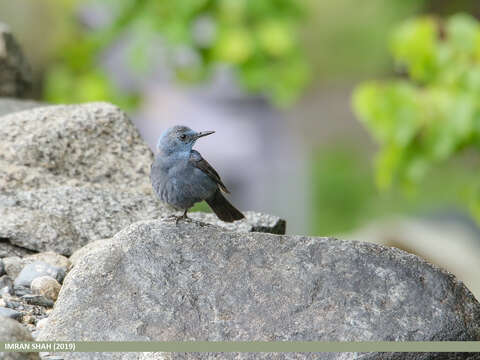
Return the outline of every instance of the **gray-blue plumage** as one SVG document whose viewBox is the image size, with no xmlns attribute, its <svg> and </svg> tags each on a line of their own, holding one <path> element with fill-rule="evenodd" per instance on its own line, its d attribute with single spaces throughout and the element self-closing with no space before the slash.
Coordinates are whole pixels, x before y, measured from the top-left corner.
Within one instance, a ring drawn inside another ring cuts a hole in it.
<svg viewBox="0 0 480 360">
<path fill-rule="evenodd" d="M 157 147 L 158 152 L 152 165 L 150 174 L 152 185 L 156 193 L 161 200 L 184 212 L 184 218 L 187 212 L 195 203 L 205 200 L 220 219 L 229 222 L 243 218 L 243 214 L 227 201 L 220 191 L 228 192 L 219 175 L 207 161 L 203 159 L 200 153 L 192 149 L 196 140 L 201 137 L 212 134 L 214 132 L 196 132 L 185 126 L 175 126 L 166 130 L 159 139 Z"/>
</svg>

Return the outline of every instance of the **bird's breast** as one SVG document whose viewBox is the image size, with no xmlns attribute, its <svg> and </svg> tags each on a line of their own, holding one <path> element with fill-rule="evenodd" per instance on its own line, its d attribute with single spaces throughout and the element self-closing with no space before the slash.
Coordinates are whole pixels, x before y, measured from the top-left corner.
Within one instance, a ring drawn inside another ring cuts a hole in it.
<svg viewBox="0 0 480 360">
<path fill-rule="evenodd" d="M 188 159 L 175 159 L 175 161 L 166 161 L 167 159 L 160 159 L 152 165 L 151 176 L 152 185 L 157 195 L 162 201 L 180 209 L 187 209 L 191 207 L 196 203 L 206 199 L 213 195 L 217 189 L 217 185 L 202 171 L 189 163 Z"/>
</svg>

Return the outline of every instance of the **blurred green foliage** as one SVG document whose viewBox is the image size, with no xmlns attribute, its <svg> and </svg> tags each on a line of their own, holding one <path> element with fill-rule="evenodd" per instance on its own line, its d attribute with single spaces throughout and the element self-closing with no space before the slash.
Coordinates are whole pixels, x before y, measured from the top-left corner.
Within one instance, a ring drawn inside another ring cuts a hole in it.
<svg viewBox="0 0 480 360">
<path fill-rule="evenodd" d="M 107 48 L 127 34 L 132 38 L 130 63 L 136 71 L 146 71 L 151 68 L 155 59 L 148 56 L 148 49 L 160 35 L 167 47 L 171 65 L 178 79 L 191 82 L 205 80 L 218 63 L 228 64 L 234 69 L 240 84 L 248 91 L 266 95 L 275 105 L 290 105 L 299 95 L 307 81 L 309 73 L 307 64 L 298 43 L 298 31 L 299 23 L 305 14 L 303 2 L 296 0 L 180 0 L 176 1 L 158 0 L 106 0 L 102 3 L 112 11 L 112 18 L 107 25 L 89 30 L 81 26 L 78 21 L 72 21 L 67 40 L 59 50 L 58 63 L 47 73 L 45 90 L 47 101 L 67 103 L 108 99 L 126 107 L 138 101 L 138 94 L 122 94 L 113 86 L 98 64 L 99 58 Z M 64 6 L 67 13 L 74 17 L 77 6 L 88 6 L 88 2 L 76 0 L 57 0 L 59 6 Z"/>
<path fill-rule="evenodd" d="M 310 0 L 308 9 L 310 13 L 303 32 L 303 39 L 306 44 L 306 52 L 313 71 L 314 81 L 319 82 L 321 86 L 325 86 L 325 82 L 329 83 L 343 81 L 349 84 L 354 81 L 388 73 L 391 66 L 387 43 L 389 34 L 393 26 L 406 19 L 416 15 L 424 8 L 426 2 L 435 0 L 373 0 L 363 1 L 360 6 L 358 1 L 352 0 L 321 1 L 315 0 Z"/>
<path fill-rule="evenodd" d="M 456 159 L 437 166 L 423 182 L 416 187 L 416 191 L 407 194 L 399 188 L 394 188 L 387 192 L 379 192 L 375 185 L 373 171 L 370 160 L 361 147 L 337 144 L 338 146 L 318 149 L 315 153 L 313 160 L 311 210 L 311 233 L 315 235 L 328 236 L 349 232 L 369 223 L 374 219 L 380 221 L 393 215 L 408 215 L 412 216 L 429 215 L 448 210 L 454 210 L 461 211 L 470 194 L 466 185 L 473 183 L 478 179 L 477 170 L 471 166 L 472 160 L 472 154 L 465 154 Z"/>
<path fill-rule="evenodd" d="M 444 21 L 431 17 L 423 17 L 408 21 L 400 26 L 393 32 L 390 43 L 393 56 L 398 69 L 406 75 L 395 80 L 368 82 L 361 85 L 355 90 L 353 99 L 354 109 L 357 115 L 380 145 L 380 151 L 376 159 L 376 183 L 380 189 L 389 189 L 395 184 L 400 184 L 407 189 L 413 189 L 430 174 L 430 169 L 444 163 L 467 148 L 478 149 L 480 137 L 480 23 L 469 15 L 457 14 Z M 480 220 L 480 199 L 477 182 L 462 185 L 469 193 L 467 198 L 474 215 Z"/>
</svg>

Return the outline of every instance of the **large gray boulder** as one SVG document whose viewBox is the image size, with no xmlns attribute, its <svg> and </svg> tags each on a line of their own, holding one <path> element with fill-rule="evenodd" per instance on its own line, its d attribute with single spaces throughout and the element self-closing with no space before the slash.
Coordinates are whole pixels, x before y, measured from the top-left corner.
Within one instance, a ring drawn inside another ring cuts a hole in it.
<svg viewBox="0 0 480 360">
<path fill-rule="evenodd" d="M 1 190 L 15 190 L 24 183 L 15 179 L 34 176 L 35 180 L 26 181 L 29 187 L 19 187 L 25 189 L 55 186 L 67 179 L 72 179 L 71 185 L 86 183 L 121 189 L 141 191 L 147 193 L 151 193 L 149 174 L 152 157 L 151 151 L 141 138 L 137 130 L 122 110 L 108 103 L 88 103 L 80 105 L 40 107 L 8 114 L 0 118 L 0 138 L 0 160 L 10 165 L 7 171 L 0 167 L 0 178 L 14 179 L 14 181 L 0 180 Z M 24 174 L 15 175 L 27 168 Z"/>
<path fill-rule="evenodd" d="M 17 190 L 27 190 L 50 187 L 65 186 L 82 186 L 86 184 L 79 179 L 71 178 L 64 176 L 53 174 L 46 169 L 38 168 L 15 164 L 1 159 L 1 154 L 0 157 L 0 193 L 5 191 L 10 192 Z"/>
<path fill-rule="evenodd" d="M 111 188 L 79 187 L 58 187 L 16 192 L 8 194 L 0 194 L 0 236 L 4 241 L 21 249 L 26 249 L 34 251 L 52 251 L 69 256 L 76 250 L 92 241 L 110 238 L 125 227 L 137 221 L 167 217 L 173 214 L 172 209 L 161 203 L 152 195 L 123 191 L 117 191 Z M 224 223 L 216 218 L 214 214 L 192 213 L 191 217 L 206 222 L 217 224 L 228 230 L 243 231 L 258 231 L 276 233 L 285 233 L 285 221 L 277 217 L 251 212 L 246 212 L 246 219 L 230 224 Z"/>
<path fill-rule="evenodd" d="M 480 340 L 480 305 L 465 286 L 451 275 L 415 256 L 397 249 L 373 244 L 322 238 L 225 231 L 215 226 L 193 222 L 143 221 L 130 226 L 82 256 L 66 278 L 58 299 L 46 325 L 39 335 L 39 340 L 108 340 L 113 341 L 134 340 L 283 341 L 287 340 L 356 341 L 380 341 Z M 431 354 L 413 354 L 409 359 L 435 359 Z M 326 354 L 325 359 L 340 359 L 341 354 Z M 371 354 L 361 358 L 383 359 L 379 354 Z M 392 354 L 390 359 L 405 359 L 404 354 Z M 187 358 L 207 358 L 207 354 L 197 354 Z M 76 358 L 89 358 L 89 354 L 74 354 Z M 66 358 L 74 358 L 73 354 L 65 354 Z M 233 358 L 228 353 L 223 358 Z"/>
<path fill-rule="evenodd" d="M 0 342 L 32 341 L 33 339 L 29 332 L 21 325 L 15 320 L 3 317 L 0 317 Z M 5 352 L 0 352 L 0 360 L 33 360 L 40 359 L 37 353 L 27 353 L 13 352 L 9 353 Z"/>
<path fill-rule="evenodd" d="M 17 246 L 10 243 L 7 238 L 0 238 L 0 258 L 11 257 L 11 256 L 20 257 L 26 256 L 30 254 L 34 253 L 34 251 L 26 249 L 22 247 Z"/>
<path fill-rule="evenodd" d="M 23 97 L 30 90 L 32 83 L 32 76 L 30 67 L 26 60 L 20 47 L 6 24 L 0 23 L 0 97 L 8 96 L 15 97 Z"/>
<path fill-rule="evenodd" d="M 4 98 L 0 97 L 0 116 L 2 116 L 11 113 L 25 110 L 30 109 L 37 107 L 46 106 L 46 104 L 30 100 L 26 100 L 6 97 Z"/>
</svg>

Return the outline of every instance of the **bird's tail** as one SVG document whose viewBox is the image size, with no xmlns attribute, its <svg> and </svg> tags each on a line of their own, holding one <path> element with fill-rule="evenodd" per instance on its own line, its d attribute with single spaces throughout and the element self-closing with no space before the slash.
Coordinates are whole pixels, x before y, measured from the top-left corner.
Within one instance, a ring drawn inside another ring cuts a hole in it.
<svg viewBox="0 0 480 360">
<path fill-rule="evenodd" d="M 220 190 L 217 190 L 213 196 L 206 200 L 206 201 L 210 207 L 220 220 L 227 222 L 232 222 L 244 218 L 244 215 L 229 202 L 223 195 Z"/>
</svg>

